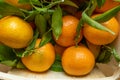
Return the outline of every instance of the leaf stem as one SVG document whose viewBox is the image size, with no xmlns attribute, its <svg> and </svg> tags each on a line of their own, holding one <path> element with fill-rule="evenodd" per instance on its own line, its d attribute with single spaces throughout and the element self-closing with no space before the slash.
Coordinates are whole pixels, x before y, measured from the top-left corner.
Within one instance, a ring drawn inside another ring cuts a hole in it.
<svg viewBox="0 0 120 80">
<path fill-rule="evenodd" d="M 64 2 L 64 0 L 60 0 L 60 1 L 51 2 L 48 6 L 45 7 L 48 9 L 49 9 L 59 3 Z"/>
<path fill-rule="evenodd" d="M 86 14 L 90 16 L 91 15 L 92 15 L 93 12 L 97 5 L 97 4 L 96 0 L 90 0 L 88 7 L 83 11 L 88 13 Z M 78 44 L 78 40 L 80 36 L 80 31 L 82 28 L 84 24 L 83 18 L 81 18 L 78 25 L 76 31 L 77 33 L 75 37 L 76 46 Z"/>
</svg>

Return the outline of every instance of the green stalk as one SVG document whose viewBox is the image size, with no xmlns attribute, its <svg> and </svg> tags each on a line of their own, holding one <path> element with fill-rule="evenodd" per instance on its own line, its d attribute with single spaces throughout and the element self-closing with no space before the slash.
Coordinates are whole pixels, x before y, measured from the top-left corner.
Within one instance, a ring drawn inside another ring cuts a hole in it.
<svg viewBox="0 0 120 80">
<path fill-rule="evenodd" d="M 91 16 L 97 5 L 97 1 L 95 0 L 90 0 L 88 7 L 84 10 L 88 16 Z"/>
<path fill-rule="evenodd" d="M 87 15 L 91 16 L 97 5 L 97 1 L 95 0 L 90 0 L 88 7 L 84 10 L 87 14 Z M 78 44 L 78 40 L 80 36 L 80 31 L 82 28 L 84 24 L 84 22 L 82 18 L 81 18 L 79 22 L 78 26 L 76 30 L 77 33 L 75 38 L 76 44 L 77 45 Z"/>
<path fill-rule="evenodd" d="M 61 0 L 59 1 L 52 2 L 47 6 L 45 7 L 48 9 L 49 9 L 59 3 L 64 2 Z"/>
<path fill-rule="evenodd" d="M 48 9 L 46 7 L 42 7 L 42 8 L 34 6 L 34 5 L 31 0 L 30 1 L 30 3 L 32 6 L 33 7 L 39 12 L 46 12 Z"/>
</svg>

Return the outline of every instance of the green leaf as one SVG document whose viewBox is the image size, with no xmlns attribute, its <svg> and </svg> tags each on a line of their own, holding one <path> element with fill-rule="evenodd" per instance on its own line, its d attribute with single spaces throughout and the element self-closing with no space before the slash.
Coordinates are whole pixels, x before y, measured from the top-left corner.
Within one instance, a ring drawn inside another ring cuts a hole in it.
<svg viewBox="0 0 120 80">
<path fill-rule="evenodd" d="M 84 12 L 89 16 L 91 16 L 96 7 L 97 3 L 96 0 L 90 0 L 88 4 L 86 5 L 88 5 L 84 11 L 82 12 Z M 76 30 L 77 34 L 76 33 L 75 40 L 77 46 L 78 44 L 78 40 L 80 36 L 80 31 L 82 28 L 84 24 L 84 17 L 83 19 L 84 15 L 80 20 Z"/>
<path fill-rule="evenodd" d="M 27 4 L 31 4 L 32 3 L 34 5 L 41 6 L 43 4 L 39 2 L 41 1 L 37 0 L 19 0 L 19 3 Z"/>
<path fill-rule="evenodd" d="M 97 5 L 97 4 L 96 0 L 90 0 L 88 5 L 86 9 L 83 11 L 89 16 L 91 16 Z"/>
<path fill-rule="evenodd" d="M 58 72 L 62 72 L 63 70 L 61 63 L 62 62 L 57 61 L 56 60 L 52 66 L 51 66 L 50 70 Z"/>
<path fill-rule="evenodd" d="M 51 14 L 50 13 L 47 13 L 43 14 L 43 15 L 47 21 L 50 20 L 51 16 Z"/>
<path fill-rule="evenodd" d="M 16 68 L 25 69 L 26 68 L 22 62 L 20 61 L 19 60 L 16 66 Z"/>
<path fill-rule="evenodd" d="M 13 49 L 13 50 L 16 55 L 16 56 L 21 58 L 21 57 L 25 50 L 23 49 Z"/>
<path fill-rule="evenodd" d="M 98 62 L 106 63 L 110 61 L 112 55 L 118 63 L 119 61 L 120 63 L 120 55 L 117 53 L 115 48 L 111 45 L 103 45 L 101 49 L 100 53 L 97 59 L 97 63 Z"/>
<path fill-rule="evenodd" d="M 35 47 L 36 41 L 38 39 L 39 33 L 37 29 L 34 34 L 34 36 L 31 42 L 28 46 L 24 52 L 23 52 L 21 57 L 23 57 L 31 54 Z"/>
<path fill-rule="evenodd" d="M 63 4 L 71 6 L 78 8 L 78 7 L 75 3 L 70 0 L 63 0 L 65 1 L 60 4 Z"/>
<path fill-rule="evenodd" d="M 55 6 L 55 5 L 59 5 L 62 1 L 63 3 L 63 0 L 54 0 L 56 1 L 52 1 L 48 4 L 50 5 L 45 6 L 45 8 L 49 9 Z"/>
<path fill-rule="evenodd" d="M 0 15 L 4 16 L 2 17 L 10 15 L 15 15 L 23 17 L 25 17 L 25 15 L 20 9 L 9 4 L 4 2 L 3 0 L 0 0 Z"/>
<path fill-rule="evenodd" d="M 30 0 L 33 2 L 31 3 L 37 6 L 41 6 L 42 8 L 43 4 L 38 0 Z"/>
<path fill-rule="evenodd" d="M 88 7 L 89 1 L 82 1 L 80 5 L 79 6 L 78 11 L 83 11 Z"/>
<path fill-rule="evenodd" d="M 82 18 L 84 21 L 85 22 L 89 25 L 97 29 L 102 30 L 109 32 L 114 35 L 115 33 L 109 29 L 105 27 L 99 23 L 90 18 L 84 11 L 82 14 Z"/>
<path fill-rule="evenodd" d="M 24 20 L 30 21 L 34 21 L 35 17 L 38 13 L 37 11 L 33 10 L 31 12 L 30 10 L 27 14 L 27 15 Z"/>
<path fill-rule="evenodd" d="M 104 60 L 106 51 L 101 51 L 100 54 L 97 59 L 97 62 L 103 62 Z"/>
<path fill-rule="evenodd" d="M 8 66 L 15 67 L 16 67 L 17 63 L 19 59 L 14 52 L 12 48 L 9 47 L 2 44 L 0 44 L 0 63 L 1 63 Z"/>
<path fill-rule="evenodd" d="M 57 61 L 61 61 L 61 55 L 57 53 L 56 54 L 56 59 Z"/>
<path fill-rule="evenodd" d="M 113 1 L 120 2 L 120 0 L 115 0 Z"/>
<path fill-rule="evenodd" d="M 14 61 L 10 60 L 7 60 L 1 61 L 1 63 L 6 65 L 9 66 L 13 67 L 16 66 L 17 59 L 13 60 Z"/>
<path fill-rule="evenodd" d="M 31 54 L 34 49 L 36 42 L 37 39 L 39 35 L 39 32 L 36 30 L 34 34 L 34 36 L 31 42 L 27 47 L 26 49 L 16 49 L 18 50 L 14 49 L 14 51 L 16 54 L 16 56 L 20 58 Z"/>
<path fill-rule="evenodd" d="M 120 6 L 117 6 L 109 10 L 104 13 L 99 15 L 100 16 L 95 17 L 94 20 L 98 22 L 103 22 L 107 21 L 116 15 L 120 10 Z"/>
<path fill-rule="evenodd" d="M 106 0 L 97 0 L 97 4 L 98 8 L 102 8 L 100 7 L 103 6 Z"/>
<path fill-rule="evenodd" d="M 52 40 L 52 36 L 51 29 L 47 31 L 42 37 L 41 41 L 39 45 L 39 47 L 41 47 L 47 43 Z"/>
<path fill-rule="evenodd" d="M 14 60 L 16 58 L 15 54 L 12 49 L 12 48 L 6 46 L 2 44 L 0 44 L 0 61 L 7 60 Z"/>
<path fill-rule="evenodd" d="M 34 49 L 36 41 L 39 35 L 39 33 L 37 29 L 34 34 L 34 36 L 31 42 L 27 48 L 25 49 L 28 50 Z"/>
<path fill-rule="evenodd" d="M 108 46 L 102 46 L 101 50 L 97 59 L 97 62 L 102 63 L 108 63 L 109 62 L 111 58 L 112 52 L 111 48 Z"/>
<path fill-rule="evenodd" d="M 56 40 L 58 39 L 62 32 L 62 12 L 60 7 L 57 7 L 55 10 L 55 11 L 52 16 L 52 26 L 51 24 L 52 28 L 52 31 L 54 36 Z"/>
<path fill-rule="evenodd" d="M 51 67 L 50 70 L 58 72 L 62 72 L 63 70 L 61 62 L 61 56 L 58 54 L 57 53 L 56 58 L 54 63 Z"/>
<path fill-rule="evenodd" d="M 112 51 L 114 57 L 118 63 L 119 61 L 120 63 L 120 55 L 116 52 L 115 48 L 112 49 L 113 53 Z"/>
<path fill-rule="evenodd" d="M 110 61 L 111 57 L 111 53 L 110 53 L 106 51 L 101 53 L 100 54 L 98 58 L 97 57 L 97 62 L 102 63 L 108 63 Z"/>
<path fill-rule="evenodd" d="M 76 31 L 77 33 L 75 37 L 75 41 L 76 45 L 80 42 L 77 40 L 81 37 L 80 32 L 80 31 L 82 28 L 84 24 L 83 20 L 81 19 L 80 18 Z"/>
<path fill-rule="evenodd" d="M 39 14 L 37 16 L 36 14 L 35 21 L 36 27 L 37 27 L 40 34 L 40 36 L 41 38 L 46 31 L 47 27 L 47 21 L 43 15 Z"/>
</svg>

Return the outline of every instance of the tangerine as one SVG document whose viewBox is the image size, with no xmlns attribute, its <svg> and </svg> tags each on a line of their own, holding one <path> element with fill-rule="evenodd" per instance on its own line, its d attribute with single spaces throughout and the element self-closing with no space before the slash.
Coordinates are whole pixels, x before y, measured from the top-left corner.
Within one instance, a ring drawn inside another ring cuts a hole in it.
<svg viewBox="0 0 120 80">
<path fill-rule="evenodd" d="M 78 45 L 80 46 L 75 47 L 77 46 L 72 46 L 67 48 L 64 52 L 62 58 L 62 65 L 65 72 L 70 75 L 78 76 L 82 76 L 87 74 L 91 72 L 95 64 L 95 59 L 91 51 L 86 47 L 82 45 Z"/>
<path fill-rule="evenodd" d="M 50 43 L 48 43 L 41 47 L 39 47 L 39 42 L 40 44 L 41 39 L 38 39 L 36 42 L 35 49 L 33 53 L 31 55 L 27 56 L 26 56 L 22 58 L 21 59 L 23 63 L 30 71 L 37 72 L 43 72 L 48 70 L 54 62 L 55 58 L 55 51 L 53 45 Z"/>
<path fill-rule="evenodd" d="M 58 39 L 57 41 L 55 38 L 56 43 L 62 46 L 66 47 L 70 46 L 75 45 L 75 41 L 76 31 L 79 21 L 76 17 L 69 15 L 67 15 L 62 18 L 63 21 L 62 32 L 59 38 Z M 82 31 L 80 31 L 81 36 L 79 37 L 78 42 L 80 42 L 82 38 Z"/>
<path fill-rule="evenodd" d="M 20 18 L 16 16 L 7 16 L 3 18 L 0 20 L 0 42 L 1 42 L 6 45 L 12 48 L 22 48 L 27 47 L 31 40 L 32 40 L 33 36 L 33 30 L 29 23 Z"/>
<path fill-rule="evenodd" d="M 93 44 L 98 45 L 103 45 L 108 44 L 115 40 L 119 32 L 119 24 L 115 17 L 114 17 L 109 20 L 105 22 L 101 23 L 101 24 L 111 30 L 116 34 L 114 35 L 106 31 L 100 30 L 93 27 L 89 25 L 85 24 L 83 28 L 83 34 L 86 39 Z M 94 15 L 93 14 L 92 18 L 96 16 L 98 16 L 98 14 Z"/>
</svg>

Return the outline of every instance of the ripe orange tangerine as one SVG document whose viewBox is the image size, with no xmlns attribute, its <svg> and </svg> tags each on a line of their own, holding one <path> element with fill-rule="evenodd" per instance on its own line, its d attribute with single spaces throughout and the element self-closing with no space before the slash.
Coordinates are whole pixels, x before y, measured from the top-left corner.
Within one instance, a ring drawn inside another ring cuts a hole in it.
<svg viewBox="0 0 120 80">
<path fill-rule="evenodd" d="M 31 40 L 32 40 L 33 36 L 33 30 L 29 23 L 20 18 L 16 16 L 7 16 L 1 19 L 0 20 L 0 42 L 1 42 L 6 45 L 12 48 L 23 48 L 27 47 Z"/>
<path fill-rule="evenodd" d="M 76 17 L 69 15 L 67 15 L 62 18 L 63 21 L 62 32 L 59 38 L 57 39 L 59 40 L 55 40 L 57 44 L 61 45 L 62 46 L 66 47 L 70 46 L 75 45 L 75 41 L 76 31 L 79 21 Z M 82 31 L 80 31 L 80 35 L 81 35 L 79 39 L 78 38 L 78 42 L 80 42 L 82 38 Z"/>
<path fill-rule="evenodd" d="M 118 35 L 119 31 L 119 24 L 115 17 L 114 17 L 109 20 L 103 23 L 101 23 L 102 25 L 108 28 L 114 32 L 116 34 L 114 35 L 106 31 L 100 30 L 92 27 L 92 26 L 85 24 L 83 28 L 83 34 L 86 39 L 93 44 L 98 45 L 103 45 L 108 44 L 115 40 Z M 98 14 L 94 15 L 93 14 L 92 18 L 96 16 L 98 16 Z"/>
<path fill-rule="evenodd" d="M 48 70 L 54 62 L 55 58 L 55 51 L 53 45 L 50 43 L 48 43 L 41 47 L 39 47 L 40 40 L 39 38 L 36 42 L 35 48 L 34 52 L 30 55 L 22 58 L 21 59 L 23 63 L 30 71 L 37 72 L 43 72 Z"/>
<path fill-rule="evenodd" d="M 68 47 L 64 52 L 62 58 L 62 65 L 65 72 L 70 75 L 77 76 L 82 76 L 87 74 L 91 72 L 95 64 L 95 59 L 91 51 L 86 47 L 82 45 L 78 46 L 77 47 L 75 46 Z"/>
</svg>

